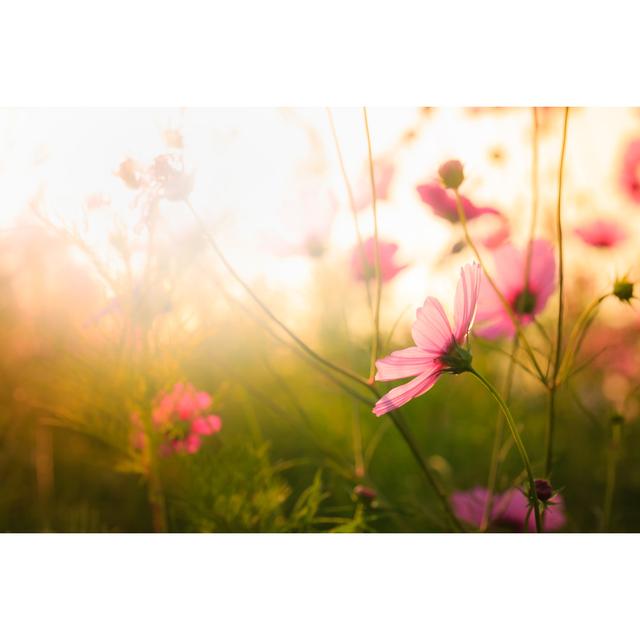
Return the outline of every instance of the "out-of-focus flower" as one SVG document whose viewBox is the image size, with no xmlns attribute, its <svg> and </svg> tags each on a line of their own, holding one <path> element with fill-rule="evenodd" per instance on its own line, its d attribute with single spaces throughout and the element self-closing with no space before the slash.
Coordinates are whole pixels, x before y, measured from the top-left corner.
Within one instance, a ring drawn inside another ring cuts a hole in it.
<svg viewBox="0 0 640 640">
<path fill-rule="evenodd" d="M 104 194 L 100 193 L 90 193 L 85 199 L 84 203 L 84 207 L 86 211 L 94 211 L 110 205 L 111 201 L 110 197 Z"/>
<path fill-rule="evenodd" d="M 597 324 L 587 333 L 581 348 L 585 361 L 592 362 L 592 366 L 599 366 L 607 371 L 620 375 L 630 380 L 636 380 L 640 375 L 640 321 L 637 319 L 628 325 L 615 327 L 609 325 Z"/>
<path fill-rule="evenodd" d="M 131 189 L 138 189 L 143 185 L 145 168 L 138 162 L 132 158 L 128 157 L 122 161 L 114 175 L 118 177 Z"/>
<path fill-rule="evenodd" d="M 374 160 L 374 175 L 376 198 L 378 200 L 386 200 L 389 196 L 389 192 L 391 183 L 395 174 L 395 165 L 389 158 L 382 157 Z M 361 178 L 357 186 L 354 191 L 354 206 L 356 211 L 360 211 L 366 208 L 372 204 L 372 194 L 369 168 L 367 167 L 365 174 Z"/>
<path fill-rule="evenodd" d="M 182 156 L 171 154 L 163 154 L 156 157 L 150 166 L 146 167 L 131 158 L 126 158 L 120 165 L 115 175 L 123 180 L 128 187 L 140 191 L 137 200 L 143 200 L 148 208 L 161 197 L 171 201 L 179 201 L 187 198 L 193 189 L 194 183 L 194 173 L 186 173 Z"/>
<path fill-rule="evenodd" d="M 640 138 L 630 142 L 623 156 L 622 170 L 620 176 L 620 184 L 623 191 L 633 202 L 640 204 Z"/>
<path fill-rule="evenodd" d="M 510 489 L 503 493 L 494 496 L 489 522 L 490 527 L 501 529 L 506 529 L 516 532 L 532 532 L 536 530 L 535 519 L 526 496 L 519 489 Z M 468 491 L 454 493 L 451 497 L 451 502 L 454 512 L 458 519 L 478 527 L 481 525 L 488 498 L 488 490 L 483 487 L 477 487 Z M 543 531 L 551 532 L 561 529 L 566 523 L 564 500 L 561 495 L 556 495 L 545 503 L 542 514 Z"/>
<path fill-rule="evenodd" d="M 353 492 L 357 499 L 368 505 L 376 507 L 377 492 L 373 488 L 360 484 L 355 486 Z"/>
<path fill-rule="evenodd" d="M 182 133 L 177 129 L 173 129 L 169 128 L 171 129 L 166 129 L 163 133 L 164 140 L 167 146 L 178 149 L 182 149 L 184 145 Z"/>
<path fill-rule="evenodd" d="M 477 232 L 475 230 L 471 232 L 472 236 L 477 238 L 477 241 L 488 249 L 493 251 L 506 242 L 510 235 L 511 231 L 509 223 L 507 219 L 502 217 L 492 218 L 491 221 L 495 222 L 487 231 L 487 229 Z M 481 224 L 480 222 L 475 224 Z"/>
<path fill-rule="evenodd" d="M 610 248 L 616 246 L 626 239 L 626 234 L 623 228 L 618 224 L 612 220 L 598 219 L 575 228 L 575 234 L 579 236 L 585 243 L 597 248 Z"/>
<path fill-rule="evenodd" d="M 158 395 L 154 400 L 152 408 L 152 425 L 164 438 L 160 450 L 163 455 L 169 455 L 173 453 L 183 453 L 194 454 L 200 449 L 203 437 L 210 436 L 220 431 L 222 424 L 220 417 L 208 411 L 212 403 L 212 398 L 207 392 L 197 390 L 190 384 L 176 383 L 170 391 Z M 139 414 L 135 413 L 131 415 L 134 434 L 133 443 L 134 447 L 141 449 L 145 447 L 145 436 L 143 424 Z"/>
<path fill-rule="evenodd" d="M 464 175 L 463 166 L 461 162 L 457 160 L 451 160 L 442 164 L 439 168 L 438 173 L 441 179 L 443 186 L 448 189 L 458 189 L 464 180 Z"/>
<path fill-rule="evenodd" d="M 156 157 L 150 169 L 151 182 L 158 190 L 160 196 L 172 201 L 179 201 L 187 198 L 193 189 L 194 183 L 194 174 L 185 172 L 182 160 L 172 155 L 165 154 Z"/>
<path fill-rule="evenodd" d="M 555 287 L 555 258 L 552 245 L 544 239 L 533 240 L 531 248 L 531 259 L 527 286 L 525 280 L 527 256 L 527 249 L 521 250 L 508 243 L 497 249 L 493 254 L 496 271 L 494 282 L 523 326 L 530 323 L 544 308 Z M 515 327 L 508 312 L 487 279 L 483 276 L 480 291 L 476 321 L 480 326 L 475 329 L 477 334 L 490 339 L 501 336 L 511 336 L 515 334 Z"/>
<path fill-rule="evenodd" d="M 412 380 L 391 390 L 376 403 L 373 412 L 376 416 L 380 416 L 401 406 L 429 390 L 443 373 L 461 373 L 470 369 L 471 355 L 463 346 L 474 319 L 481 280 L 481 267 L 475 263 L 465 265 L 462 269 L 455 296 L 454 317 L 454 326 L 453 330 L 440 302 L 432 297 L 428 297 L 423 305 L 417 312 L 417 317 L 412 329 L 412 336 L 417 346 L 394 352 L 388 356 L 376 362 L 377 371 L 375 379 L 379 381 L 388 381 L 417 376 Z"/>
<path fill-rule="evenodd" d="M 430 207 L 435 215 L 454 223 L 459 221 L 459 216 L 457 210 L 455 197 L 449 194 L 445 188 L 436 181 L 420 185 L 416 188 L 422 201 Z M 485 214 L 502 215 L 498 210 L 490 207 L 478 207 L 471 202 L 467 197 L 460 196 L 462 206 L 467 220 L 471 220 Z"/>
<path fill-rule="evenodd" d="M 375 249 L 375 239 L 372 237 L 363 242 L 362 251 L 358 244 L 353 249 L 351 255 L 351 269 L 353 277 L 357 280 L 363 281 L 371 279 L 375 277 L 375 262 L 376 258 Z M 395 256 L 399 248 L 396 243 L 379 241 L 380 267 L 381 279 L 386 282 L 392 279 L 401 271 L 406 268 L 406 265 L 397 265 L 395 261 Z"/>
</svg>

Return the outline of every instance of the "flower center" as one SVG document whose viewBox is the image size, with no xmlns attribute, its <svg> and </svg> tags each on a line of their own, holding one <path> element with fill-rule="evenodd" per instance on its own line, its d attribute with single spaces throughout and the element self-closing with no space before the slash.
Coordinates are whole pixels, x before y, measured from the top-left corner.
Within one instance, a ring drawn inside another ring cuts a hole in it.
<svg viewBox="0 0 640 640">
<path fill-rule="evenodd" d="M 528 289 L 525 289 L 517 295 L 512 305 L 515 312 L 519 315 L 527 315 L 532 314 L 535 309 L 536 303 L 536 295 Z"/>
<path fill-rule="evenodd" d="M 440 361 L 448 372 L 456 374 L 471 370 L 472 355 L 468 350 L 463 348 L 454 340 L 453 340 L 447 352 L 440 357 Z"/>
</svg>

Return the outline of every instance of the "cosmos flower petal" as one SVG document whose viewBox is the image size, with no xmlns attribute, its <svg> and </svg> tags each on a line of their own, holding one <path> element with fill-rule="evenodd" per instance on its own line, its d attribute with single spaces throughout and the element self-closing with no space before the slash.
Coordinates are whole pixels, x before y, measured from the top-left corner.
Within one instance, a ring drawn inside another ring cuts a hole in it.
<svg viewBox="0 0 640 640">
<path fill-rule="evenodd" d="M 412 380 L 391 390 L 379 400 L 374 407 L 373 412 L 378 417 L 402 406 L 411 400 L 427 391 L 434 385 L 441 373 L 441 369 L 439 365 L 435 365 L 432 369 L 428 369 Z"/>
<path fill-rule="evenodd" d="M 462 343 L 470 328 L 475 315 L 480 288 L 482 272 L 479 264 L 474 263 L 465 265 L 461 270 L 461 276 L 456 289 L 454 312 L 454 335 L 457 342 Z"/>
<path fill-rule="evenodd" d="M 416 320 L 413 325 L 412 330 L 412 336 L 416 344 L 426 352 L 435 356 L 441 355 L 447 351 L 453 339 L 453 333 L 449 321 L 441 304 L 438 300 L 432 297 L 428 297 L 422 307 L 417 310 Z"/>
<path fill-rule="evenodd" d="M 389 355 L 377 361 L 376 364 L 377 370 L 375 379 L 379 381 L 387 381 L 400 379 L 418 375 L 427 369 L 432 367 L 434 362 L 434 357 L 418 347 L 410 347 L 405 349 L 393 352 Z"/>
</svg>

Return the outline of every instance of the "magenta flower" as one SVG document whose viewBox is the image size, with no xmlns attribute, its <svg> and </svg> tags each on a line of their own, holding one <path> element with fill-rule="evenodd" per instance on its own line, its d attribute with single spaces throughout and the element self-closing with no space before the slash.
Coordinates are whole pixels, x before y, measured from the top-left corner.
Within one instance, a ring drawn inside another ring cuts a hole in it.
<svg viewBox="0 0 640 640">
<path fill-rule="evenodd" d="M 374 161 L 374 176 L 376 195 L 376 200 L 384 200 L 388 199 L 390 186 L 395 173 L 395 166 L 388 158 L 379 158 Z M 372 204 L 372 195 L 369 168 L 367 167 L 365 174 L 361 178 L 354 192 L 354 207 L 356 211 L 360 211 L 366 208 Z"/>
<path fill-rule="evenodd" d="M 618 224 L 611 220 L 599 219 L 578 227 L 574 231 L 585 243 L 597 248 L 610 248 L 616 246 L 626 239 L 626 234 L 623 228 Z"/>
<path fill-rule="evenodd" d="M 623 156 L 623 164 L 620 179 L 621 188 L 628 197 L 634 202 L 640 204 L 640 138 L 630 142 Z"/>
<path fill-rule="evenodd" d="M 458 222 L 459 218 L 457 210 L 455 197 L 449 194 L 445 188 L 437 182 L 432 182 L 417 186 L 417 191 L 422 201 L 430 207 L 435 215 L 448 220 L 453 223 Z M 498 210 L 490 207 L 477 207 L 466 197 L 460 196 L 462 206 L 467 220 L 473 219 L 485 214 L 502 215 Z"/>
<path fill-rule="evenodd" d="M 165 440 L 161 447 L 161 454 L 166 455 L 182 452 L 192 454 L 197 452 L 201 446 L 203 437 L 212 435 L 220 431 L 222 424 L 221 417 L 207 412 L 212 403 L 211 397 L 207 392 L 197 390 L 190 384 L 176 383 L 171 391 L 159 394 L 154 401 L 152 411 L 152 421 L 155 428 L 163 435 Z"/>
<path fill-rule="evenodd" d="M 355 246 L 351 254 L 351 271 L 353 276 L 356 280 L 363 281 L 371 279 L 375 277 L 375 240 L 373 237 L 368 239 L 363 243 L 362 252 L 359 244 Z M 397 265 L 395 261 L 395 255 L 399 247 L 396 243 L 379 241 L 380 265 L 381 278 L 385 282 L 391 280 L 401 271 L 408 265 Z"/>
<path fill-rule="evenodd" d="M 555 287 L 555 257 L 552 245 L 544 239 L 536 239 L 531 245 L 531 259 L 528 282 L 525 287 L 527 251 L 518 249 L 510 243 L 501 246 L 493 254 L 496 271 L 494 282 L 523 326 L 530 323 L 544 308 Z M 478 301 L 477 323 L 483 326 L 475 328 L 478 335 L 488 338 L 503 336 L 511 336 L 515 334 L 515 327 L 507 310 L 487 279 L 483 276 Z"/>
<path fill-rule="evenodd" d="M 527 497 L 518 489 L 509 489 L 504 494 L 495 494 L 489 520 L 489 526 L 500 529 L 506 529 L 516 532 L 532 532 L 536 531 L 534 514 L 530 511 Z M 454 512 L 458 519 L 480 528 L 488 498 L 488 490 L 481 486 L 465 492 L 456 492 L 451 497 L 451 502 Z M 543 531 L 551 532 L 561 529 L 566 523 L 564 500 L 561 495 L 555 495 L 549 502 L 545 503 L 542 515 Z"/>
<path fill-rule="evenodd" d="M 454 312 L 454 328 L 452 329 L 446 314 L 440 302 L 432 297 L 428 297 L 417 313 L 416 320 L 412 328 L 412 334 L 416 346 L 395 352 L 376 362 L 377 371 L 375 379 L 379 381 L 388 381 L 417 376 L 412 380 L 391 390 L 376 403 L 373 412 L 376 416 L 381 416 L 403 405 L 429 390 L 443 373 L 460 373 L 470 369 L 471 355 L 463 346 L 474 319 L 481 278 L 481 267 L 475 263 L 465 265 L 461 270 L 461 276 L 456 289 Z"/>
</svg>

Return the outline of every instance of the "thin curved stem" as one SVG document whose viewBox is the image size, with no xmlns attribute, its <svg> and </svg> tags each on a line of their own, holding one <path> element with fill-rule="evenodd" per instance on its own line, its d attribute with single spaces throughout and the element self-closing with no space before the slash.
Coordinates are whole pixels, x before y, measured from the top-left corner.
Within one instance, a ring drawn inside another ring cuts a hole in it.
<svg viewBox="0 0 640 640">
<path fill-rule="evenodd" d="M 546 379 L 538 363 L 534 353 L 524 333 L 519 319 L 502 292 L 498 287 L 488 271 L 478 250 L 469 233 L 466 217 L 458 189 L 454 189 L 457 210 L 467 244 L 472 250 L 481 267 L 488 282 L 500 300 L 504 308 L 509 316 L 524 347 L 541 381 L 546 384 Z"/>
<path fill-rule="evenodd" d="M 529 486 L 529 500 L 533 507 L 535 517 L 536 529 L 538 533 L 542 531 L 542 524 L 540 510 L 535 488 L 535 483 L 529 457 L 518 431 L 513 418 L 509 409 L 500 395 L 493 385 L 472 367 L 469 372 L 478 379 L 497 402 L 505 417 L 515 444 L 519 452 L 524 465 L 528 480 Z"/>
<path fill-rule="evenodd" d="M 418 444 L 400 412 L 396 410 L 386 414 L 392 421 L 404 439 L 431 487 L 439 499 L 443 509 L 454 530 L 458 532 L 464 532 L 464 529 L 455 515 L 450 504 L 448 497 L 435 478 L 421 452 Z M 381 396 L 373 386 L 372 390 L 379 399 Z"/>
<path fill-rule="evenodd" d="M 610 448 L 607 469 L 605 493 L 605 498 L 603 514 L 602 531 L 607 532 L 610 530 L 616 481 L 617 469 L 622 433 L 621 425 L 618 421 L 614 421 L 611 426 L 612 430 Z"/>
<path fill-rule="evenodd" d="M 377 209 L 377 200 L 375 184 L 374 167 L 371 140 L 368 121 L 367 109 L 363 106 L 363 115 L 367 142 L 370 180 L 371 184 L 374 231 L 375 253 L 375 269 L 376 291 L 374 313 L 374 334 L 372 340 L 369 381 L 373 382 L 375 371 L 375 363 L 377 359 L 379 344 L 379 331 L 380 311 L 382 292 L 382 282 L 380 260 L 380 254 L 378 224 Z"/>
<path fill-rule="evenodd" d="M 331 132 L 339 163 L 341 173 L 347 193 L 355 231 L 364 274 L 367 274 L 368 266 L 362 235 L 359 224 L 356 206 L 352 188 L 347 174 L 336 128 L 331 109 L 326 107 Z M 365 284 L 368 306 L 373 319 L 374 312 L 369 278 L 365 277 Z"/>
<path fill-rule="evenodd" d="M 553 456 L 553 442 L 555 426 L 556 408 L 556 393 L 558 386 L 558 376 L 562 353 L 562 346 L 564 311 L 563 289 L 564 285 L 564 256 L 562 222 L 562 201 L 564 170 L 569 112 L 569 107 L 565 107 L 560 160 L 558 175 L 558 187 L 556 221 L 556 229 L 558 245 L 558 257 L 559 261 L 558 280 L 559 300 L 554 363 L 552 375 L 549 387 L 549 416 L 546 436 L 545 477 L 550 475 Z"/>
<path fill-rule="evenodd" d="M 188 200 L 184 200 L 186 204 L 201 228 L 203 235 L 209 244 L 232 277 L 237 281 L 252 299 L 269 318 L 278 326 L 309 356 L 326 367 L 335 371 L 370 389 L 369 381 L 359 375 L 331 362 L 320 355 L 312 349 L 280 320 L 259 297 L 255 294 L 251 288 L 236 271 L 219 247 L 213 236 L 209 232 L 204 222 L 192 205 Z"/>
<path fill-rule="evenodd" d="M 490 519 L 496 487 L 499 464 L 503 430 L 503 416 L 502 411 L 499 411 L 496 420 L 496 425 L 488 479 L 487 484 L 487 499 L 480 527 L 480 531 L 485 531 L 490 523 Z M 518 339 L 516 335 L 513 340 L 512 353 L 512 358 L 510 359 L 506 376 L 505 381 L 503 394 L 506 402 L 509 402 L 512 389 L 515 366 L 515 354 L 518 348 Z"/>
</svg>

